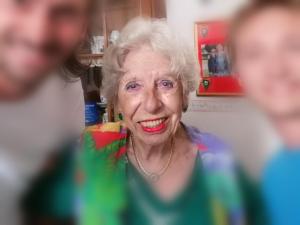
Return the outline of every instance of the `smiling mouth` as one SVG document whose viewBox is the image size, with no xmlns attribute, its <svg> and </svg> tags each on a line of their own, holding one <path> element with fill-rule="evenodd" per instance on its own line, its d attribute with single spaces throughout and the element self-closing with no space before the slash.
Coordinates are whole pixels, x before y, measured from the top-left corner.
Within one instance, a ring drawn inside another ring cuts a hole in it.
<svg viewBox="0 0 300 225">
<path fill-rule="evenodd" d="M 139 123 L 144 131 L 150 133 L 157 133 L 163 131 L 166 127 L 166 123 L 167 119 L 166 117 L 164 118 L 155 119 L 140 121 Z"/>
</svg>

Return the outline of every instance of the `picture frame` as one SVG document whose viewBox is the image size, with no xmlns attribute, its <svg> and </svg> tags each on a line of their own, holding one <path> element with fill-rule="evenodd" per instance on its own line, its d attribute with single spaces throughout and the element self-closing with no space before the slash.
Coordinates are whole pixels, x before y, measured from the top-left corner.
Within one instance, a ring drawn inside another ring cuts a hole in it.
<svg viewBox="0 0 300 225">
<path fill-rule="evenodd" d="M 195 44 L 198 58 L 200 66 L 200 75 L 202 80 L 197 91 L 197 96 L 242 96 L 242 90 L 239 84 L 234 75 L 231 71 L 230 59 L 227 45 L 226 41 L 228 34 L 228 23 L 224 21 L 210 21 L 206 22 L 195 22 Z"/>
</svg>

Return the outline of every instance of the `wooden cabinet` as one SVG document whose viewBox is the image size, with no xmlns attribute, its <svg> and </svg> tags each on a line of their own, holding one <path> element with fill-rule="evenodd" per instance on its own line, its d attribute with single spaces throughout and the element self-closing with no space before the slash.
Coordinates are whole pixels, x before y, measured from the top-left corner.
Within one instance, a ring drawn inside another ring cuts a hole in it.
<svg viewBox="0 0 300 225">
<path fill-rule="evenodd" d="M 139 16 L 147 17 L 160 18 L 165 18 L 166 14 L 165 1 L 163 0 L 103 0 L 98 9 L 94 19 L 94 24 L 92 30 L 92 35 L 97 36 L 104 36 L 104 50 L 109 44 L 109 38 L 113 30 L 114 31 L 121 31 L 124 26 L 132 19 Z M 100 53 L 96 54 L 92 54 L 89 45 L 87 45 L 80 54 L 80 57 L 86 60 L 92 57 L 97 58 L 101 58 L 103 54 Z"/>
<path fill-rule="evenodd" d="M 79 54 L 79 59 L 84 63 L 93 66 L 101 66 L 102 58 L 104 54 L 105 50 L 109 45 L 110 34 L 114 31 L 121 31 L 124 26 L 132 19 L 139 16 L 145 17 L 160 18 L 165 18 L 166 14 L 165 1 L 163 0 L 98 0 L 102 2 L 101 3 L 93 19 L 94 23 L 92 27 L 92 36 L 102 36 L 104 40 L 103 45 L 104 51 L 93 54 L 91 51 L 91 43 L 86 45 Z M 117 116 L 114 112 L 113 107 L 114 106 L 108 105 L 107 109 L 109 121 L 114 121 Z M 83 76 L 82 78 L 84 85 L 89 85 L 87 80 L 93 80 L 94 78 L 87 79 L 87 76 Z M 99 99 L 100 97 L 100 89 L 99 91 Z M 86 91 L 87 89 L 85 86 L 84 88 Z"/>
</svg>

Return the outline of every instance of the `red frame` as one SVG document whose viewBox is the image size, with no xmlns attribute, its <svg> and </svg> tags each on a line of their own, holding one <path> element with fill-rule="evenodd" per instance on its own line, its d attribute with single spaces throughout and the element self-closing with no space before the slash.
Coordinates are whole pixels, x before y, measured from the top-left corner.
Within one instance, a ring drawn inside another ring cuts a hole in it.
<svg viewBox="0 0 300 225">
<path fill-rule="evenodd" d="M 201 70 L 201 74 L 202 80 L 197 91 L 197 95 L 202 96 L 238 96 L 242 95 L 242 91 L 240 86 L 235 78 L 230 74 L 232 76 L 218 77 L 204 77 L 204 71 L 202 63 L 202 58 L 201 45 L 206 44 L 212 44 L 225 43 L 228 32 L 228 23 L 221 21 L 215 21 L 211 22 L 199 22 L 195 23 L 195 42 L 196 48 Z M 209 86 L 205 88 L 203 81 L 209 81 Z M 206 34 L 204 36 L 202 33 L 203 28 L 206 30 Z"/>
</svg>

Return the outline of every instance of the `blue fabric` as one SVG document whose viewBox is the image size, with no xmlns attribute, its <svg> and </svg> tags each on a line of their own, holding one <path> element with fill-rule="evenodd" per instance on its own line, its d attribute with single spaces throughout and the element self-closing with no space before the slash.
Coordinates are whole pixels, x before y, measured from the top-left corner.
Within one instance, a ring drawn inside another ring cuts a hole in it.
<svg viewBox="0 0 300 225">
<path fill-rule="evenodd" d="M 267 165 L 264 172 L 263 183 L 263 190 L 265 195 L 267 207 L 268 207 L 270 215 L 272 221 L 272 225 L 300 225 L 300 148 L 296 149 L 287 149 L 283 148 L 279 153 L 275 155 L 272 159 Z"/>
</svg>

